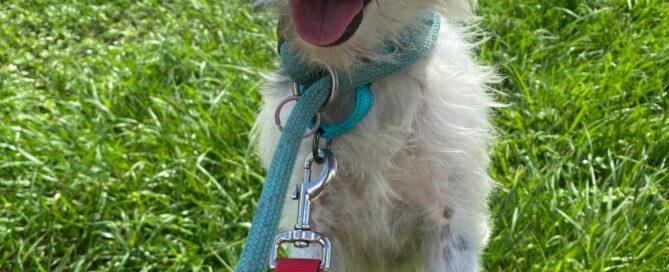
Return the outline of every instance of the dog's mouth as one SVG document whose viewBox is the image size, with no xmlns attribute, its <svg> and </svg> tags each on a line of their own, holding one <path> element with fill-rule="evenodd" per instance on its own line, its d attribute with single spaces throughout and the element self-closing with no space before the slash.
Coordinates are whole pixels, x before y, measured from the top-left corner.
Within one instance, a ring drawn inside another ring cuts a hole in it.
<svg viewBox="0 0 669 272">
<path fill-rule="evenodd" d="M 339 45 L 352 37 L 355 33 L 362 22 L 363 18 L 363 8 L 372 0 L 290 0 L 290 14 L 296 33 L 305 41 L 311 44 L 322 47 Z"/>
</svg>

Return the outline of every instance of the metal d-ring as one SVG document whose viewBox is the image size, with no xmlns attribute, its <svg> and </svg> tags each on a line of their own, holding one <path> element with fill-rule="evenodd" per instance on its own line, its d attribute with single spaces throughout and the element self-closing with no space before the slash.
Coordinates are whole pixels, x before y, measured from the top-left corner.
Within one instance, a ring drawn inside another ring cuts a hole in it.
<svg viewBox="0 0 669 272">
<path fill-rule="evenodd" d="M 338 89 L 338 76 L 336 72 L 330 67 L 328 65 L 327 70 L 331 77 L 331 87 L 330 94 L 328 99 L 321 107 L 319 111 L 320 112 L 324 111 L 326 108 L 332 104 L 336 97 Z"/>
<path fill-rule="evenodd" d="M 278 129 L 282 132 L 284 128 L 281 123 L 281 119 L 280 114 L 283 107 L 289 102 L 294 101 L 298 101 L 300 98 L 300 96 L 289 96 L 282 101 L 280 102 L 275 111 L 275 123 L 278 127 Z M 312 130 L 305 134 L 304 138 L 307 138 L 314 135 L 318 131 L 320 124 L 320 113 L 316 113 L 316 120 Z"/>
<path fill-rule="evenodd" d="M 293 82 L 293 95 L 295 96 L 299 96 L 301 95 L 300 90 L 300 84 L 296 82 Z"/>
<path fill-rule="evenodd" d="M 320 114 L 323 111 L 334 101 L 337 94 L 338 86 L 338 77 L 336 72 L 329 67 L 327 67 L 328 72 L 331 77 L 331 88 L 328 100 L 324 103 L 316 114 L 316 119 L 312 129 L 306 134 L 305 134 L 304 138 L 307 138 L 316 134 L 319 128 L 321 119 Z M 284 128 L 281 123 L 281 119 L 280 114 L 283 107 L 289 102 L 293 101 L 297 101 L 301 98 L 300 88 L 300 84 L 296 82 L 293 82 L 293 87 L 292 89 L 293 95 L 286 98 L 280 102 L 275 111 L 275 123 L 278 127 L 278 129 L 282 132 Z M 314 155 L 317 162 L 321 162 L 317 155 L 318 154 L 315 150 Z M 318 139 L 315 139 L 316 150 L 317 150 L 318 146 Z M 328 149 L 330 142 L 328 139 Z"/>
<path fill-rule="evenodd" d="M 330 93 L 328 97 L 328 99 L 321 107 L 318 112 L 322 112 L 323 111 L 329 106 L 332 104 L 336 97 L 338 89 L 338 76 L 336 72 L 331 68 L 327 66 L 328 73 L 330 74 L 331 78 L 331 86 Z M 293 82 L 293 89 L 292 87 L 293 96 L 301 96 L 300 85 L 298 82 Z"/>
</svg>

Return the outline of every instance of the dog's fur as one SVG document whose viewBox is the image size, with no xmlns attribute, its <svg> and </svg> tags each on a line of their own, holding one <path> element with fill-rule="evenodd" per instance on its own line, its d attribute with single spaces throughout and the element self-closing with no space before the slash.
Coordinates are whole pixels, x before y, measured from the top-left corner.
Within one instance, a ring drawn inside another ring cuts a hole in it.
<svg viewBox="0 0 669 272">
<path fill-rule="evenodd" d="M 461 22 L 472 18 L 470 10 L 473 3 L 462 0 L 375 0 L 365 8 L 363 21 L 355 35 L 343 44 L 332 47 L 319 47 L 308 44 L 295 35 L 290 24 L 281 30 L 291 48 L 313 63 L 331 67 L 340 72 L 346 72 L 362 58 L 374 59 L 387 57 L 376 52 L 383 41 L 395 40 L 409 27 L 417 27 L 419 15 L 435 11 L 443 16 L 438 39 L 428 56 L 403 71 L 374 83 L 372 87 L 375 104 L 364 120 L 351 132 L 335 140 L 332 149 L 339 163 L 339 170 L 326 195 L 312 205 L 312 219 L 315 230 L 328 236 L 333 243 L 333 271 L 480 271 L 480 255 L 487 242 L 490 230 L 487 196 L 492 184 L 486 173 L 488 162 L 487 152 L 492 136 L 487 110 L 494 104 L 486 93 L 495 76 L 491 69 L 477 64 L 472 57 L 473 43 L 467 41 L 472 32 Z M 258 117 L 255 129 L 257 143 L 263 163 L 268 167 L 280 134 L 274 123 L 274 111 L 280 101 L 291 94 L 291 82 L 282 71 L 269 78 L 269 84 L 263 89 L 264 105 Z M 326 113 L 326 120 L 339 120 L 350 110 L 351 96 L 340 96 L 335 104 Z M 292 229 L 296 219 L 296 202 L 287 197 L 282 223 L 282 229 Z M 286 17 L 288 0 L 261 0 L 260 4 L 272 5 L 281 16 Z M 302 180 L 303 170 L 300 156 L 295 166 L 291 187 Z M 319 250 L 294 251 L 290 254 L 302 257 L 319 258 Z M 311 139 L 304 140 L 299 155 L 311 152 Z M 286 120 L 291 108 L 286 106 L 281 116 Z"/>
</svg>

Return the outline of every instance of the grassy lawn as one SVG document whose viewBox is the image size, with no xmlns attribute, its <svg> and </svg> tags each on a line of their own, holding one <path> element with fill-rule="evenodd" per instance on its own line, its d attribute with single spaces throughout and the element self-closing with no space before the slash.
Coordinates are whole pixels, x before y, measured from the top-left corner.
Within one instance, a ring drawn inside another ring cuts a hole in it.
<svg viewBox="0 0 669 272">
<path fill-rule="evenodd" d="M 272 19 L 249 10 L 250 1 L 235 0 L 215 1 L 194 0 L 154 1 L 7 1 L 0 4 L 0 271 L 229 271 L 237 262 L 259 195 L 264 174 L 247 140 L 259 99 L 256 90 L 262 82 L 260 75 L 276 66 Z M 509 107 L 495 109 L 494 122 L 499 129 L 499 140 L 493 151 L 493 165 L 489 172 L 500 185 L 491 198 L 495 231 L 484 258 L 484 266 L 491 271 L 667 271 L 669 255 L 669 2 L 661 0 L 615 1 L 481 0 L 479 12 L 488 39 L 479 50 L 481 61 L 496 66 L 505 79 L 494 96 Z"/>
</svg>

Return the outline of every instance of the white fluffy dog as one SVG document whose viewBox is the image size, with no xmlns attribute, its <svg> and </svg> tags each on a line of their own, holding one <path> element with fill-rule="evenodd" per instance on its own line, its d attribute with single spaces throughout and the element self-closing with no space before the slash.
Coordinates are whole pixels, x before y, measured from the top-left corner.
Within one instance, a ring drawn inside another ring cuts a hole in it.
<svg viewBox="0 0 669 272">
<path fill-rule="evenodd" d="M 492 183 L 486 173 L 488 162 L 487 152 L 492 132 L 488 119 L 488 109 L 494 104 L 486 93 L 495 76 L 491 69 L 477 64 L 472 58 L 472 49 L 475 45 L 467 41 L 471 33 L 463 23 L 472 17 L 471 8 L 476 4 L 465 0 L 373 0 L 280 0 L 260 0 L 258 4 L 275 8 L 284 23 L 279 32 L 291 49 L 310 62 L 343 73 L 348 72 L 363 59 L 383 59 L 377 49 L 386 41 L 395 41 L 408 29 L 421 23 L 417 18 L 431 12 L 442 15 L 439 36 L 430 53 L 415 64 L 402 71 L 371 84 L 375 104 L 367 115 L 350 133 L 334 140 L 332 149 L 339 163 L 338 172 L 325 196 L 312 206 L 312 220 L 315 230 L 328 236 L 334 245 L 332 271 L 480 271 L 480 257 L 490 233 L 487 197 Z M 274 115 L 278 102 L 291 95 L 292 81 L 280 70 L 263 90 L 264 104 L 256 123 L 257 142 L 263 163 L 268 167 L 280 135 L 274 122 Z M 324 114 L 324 122 L 340 120 L 351 110 L 352 96 L 342 95 Z M 296 216 L 296 202 L 287 197 L 281 227 L 292 230 Z M 298 157 L 291 186 L 303 179 L 302 157 Z M 319 250 L 293 251 L 300 257 L 319 258 Z M 311 139 L 305 139 L 299 154 L 310 154 Z M 287 107 L 282 114 L 285 121 L 291 107 Z"/>
</svg>

